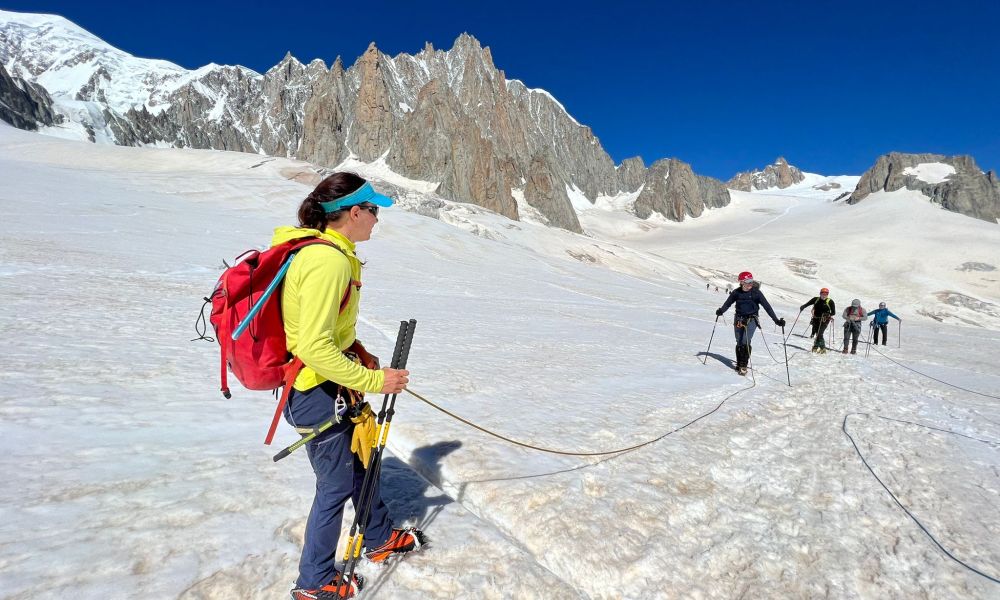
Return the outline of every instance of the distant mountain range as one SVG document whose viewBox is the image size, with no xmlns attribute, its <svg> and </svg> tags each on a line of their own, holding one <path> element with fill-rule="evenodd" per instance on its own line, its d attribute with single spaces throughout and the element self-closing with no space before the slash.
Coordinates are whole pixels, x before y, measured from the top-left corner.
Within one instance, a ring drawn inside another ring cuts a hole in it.
<svg viewBox="0 0 1000 600">
<path fill-rule="evenodd" d="M 429 45 L 415 55 L 386 56 L 373 44 L 346 70 L 339 57 L 329 69 L 318 59 L 305 66 L 290 55 L 262 75 L 244 67 L 211 65 L 190 71 L 165 61 L 136 58 L 113 47 L 61 17 L 0 11 L 0 62 L 8 73 L 1 93 L 14 97 L 33 84 L 48 92 L 20 100 L 20 120 L 76 132 L 81 139 L 125 145 L 161 145 L 243 151 L 298 158 L 331 168 L 349 157 L 367 162 L 382 160 L 396 172 L 410 178 L 438 182 L 437 193 L 447 198 L 475 203 L 512 218 L 518 218 L 517 196 L 539 211 L 552 225 L 575 231 L 581 230 L 566 189 L 577 188 L 589 199 L 639 191 L 643 213 L 658 212 L 674 220 L 701 214 L 705 207 L 729 204 L 729 193 L 719 180 L 693 175 L 689 165 L 675 159 L 658 161 L 648 168 L 636 157 L 617 167 L 588 127 L 580 124 L 548 93 L 509 79 L 494 66 L 491 52 L 470 35 L 460 35 L 449 51 L 436 50 Z M 669 186 L 661 181 L 672 174 L 681 180 Z"/>
<path fill-rule="evenodd" d="M 936 154 L 913 154 L 894 152 L 879 157 L 874 165 L 864 173 L 853 191 L 848 190 L 835 199 L 840 200 L 846 198 L 848 205 L 858 204 L 872 193 L 880 191 L 891 192 L 903 189 L 920 191 L 933 202 L 948 210 L 995 223 L 1000 219 L 1000 182 L 995 171 L 983 172 L 971 156 L 947 156 Z M 739 173 L 726 184 L 729 189 L 749 192 L 789 188 L 805 181 L 807 175 L 780 157 L 774 163 L 762 169 Z M 811 187 L 821 190 L 837 190 L 841 184 L 831 181 L 824 181 Z"/>
<path fill-rule="evenodd" d="M 135 146 L 154 145 L 240 151 L 295 158 L 332 168 L 347 159 L 380 162 L 407 178 L 432 182 L 441 197 L 476 204 L 516 220 L 530 206 L 551 225 L 578 232 L 581 228 L 569 193 L 582 194 L 593 204 L 598 198 L 634 194 L 633 210 L 641 219 L 657 213 L 675 222 L 730 203 L 729 188 L 746 191 L 787 187 L 803 180 L 803 173 L 781 158 L 763 170 L 737 174 L 728 184 L 694 173 L 689 165 L 675 158 L 657 160 L 647 167 L 638 156 L 615 165 L 590 128 L 577 122 L 551 94 L 508 78 L 494 65 L 492 54 L 470 35 L 460 34 L 449 51 L 436 50 L 428 44 L 417 54 L 384 55 L 373 43 L 348 69 L 338 57 L 329 69 L 320 59 L 304 65 L 289 54 L 263 75 L 244 67 L 210 64 L 192 71 L 162 60 L 140 59 L 113 47 L 62 17 L 0 11 L 0 118 L 18 127 L 103 143 Z M 945 207 L 983 218 L 995 213 L 1000 200 L 992 199 L 973 209 L 967 200 L 945 202 Z M 997 190 L 995 177 L 982 189 Z"/>
</svg>

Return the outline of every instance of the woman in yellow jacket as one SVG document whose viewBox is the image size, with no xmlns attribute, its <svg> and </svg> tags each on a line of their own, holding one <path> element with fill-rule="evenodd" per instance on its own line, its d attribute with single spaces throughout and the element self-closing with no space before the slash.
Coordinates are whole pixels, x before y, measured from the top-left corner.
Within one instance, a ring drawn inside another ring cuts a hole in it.
<svg viewBox="0 0 1000 600">
<path fill-rule="evenodd" d="M 357 511 L 366 462 L 359 460 L 370 452 L 372 419 L 370 411 L 364 411 L 359 393 L 401 393 L 408 381 L 408 371 L 379 367 L 378 359 L 367 352 L 355 338 L 360 296 L 362 264 L 355 254 L 355 244 L 369 239 L 380 209 L 392 206 L 393 200 L 375 192 L 370 183 L 352 173 L 335 173 L 324 179 L 302 203 L 298 211 L 299 227 L 276 228 L 272 246 L 298 238 L 315 237 L 328 243 L 310 245 L 299 250 L 287 272 L 282 288 L 282 313 L 289 352 L 305 363 L 295 381 L 284 412 L 287 422 L 303 431 L 338 416 L 342 420 L 306 445 L 307 453 L 316 477 L 316 492 L 307 523 L 296 588 L 290 592 L 294 600 L 353 596 L 361 587 L 360 577 L 348 585 L 333 586 L 340 573 L 335 564 L 344 506 L 350 497 Z M 418 549 L 424 537 L 416 528 L 394 528 L 376 482 L 369 519 L 365 528 L 366 556 L 377 563 L 395 554 Z"/>
</svg>

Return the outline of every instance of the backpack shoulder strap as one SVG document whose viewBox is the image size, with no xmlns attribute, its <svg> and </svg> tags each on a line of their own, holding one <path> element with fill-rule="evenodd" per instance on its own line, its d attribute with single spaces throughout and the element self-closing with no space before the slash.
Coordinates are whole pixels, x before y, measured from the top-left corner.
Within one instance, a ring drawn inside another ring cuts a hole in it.
<svg viewBox="0 0 1000 600">
<path fill-rule="evenodd" d="M 307 246 L 321 244 L 332 247 L 348 258 L 347 252 L 337 244 L 318 238 L 313 237 L 303 239 L 294 243 L 290 249 L 289 254 L 294 253 Z M 339 312 L 343 313 L 348 306 L 353 289 L 360 289 L 362 285 L 361 281 L 352 279 L 346 289 L 339 306 Z"/>
<path fill-rule="evenodd" d="M 278 403 L 270 426 L 265 439 L 265 445 L 270 445 L 274 436 L 284 408 L 290 395 L 294 381 L 304 365 L 300 358 L 296 357 L 285 368 L 285 377 L 283 383 L 283 390 Z"/>
</svg>

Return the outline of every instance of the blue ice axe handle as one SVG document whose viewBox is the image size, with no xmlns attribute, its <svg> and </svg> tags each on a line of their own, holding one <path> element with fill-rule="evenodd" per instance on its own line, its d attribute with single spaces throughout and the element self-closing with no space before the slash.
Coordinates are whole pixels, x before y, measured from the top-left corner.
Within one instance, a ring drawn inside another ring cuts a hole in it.
<svg viewBox="0 0 1000 600">
<path fill-rule="evenodd" d="M 257 302 L 232 334 L 232 340 L 236 341 L 247 328 L 252 320 L 266 303 L 271 295 L 281 282 L 289 267 L 294 257 L 294 253 L 286 261 L 279 270 L 272 281 L 265 290 Z"/>
</svg>

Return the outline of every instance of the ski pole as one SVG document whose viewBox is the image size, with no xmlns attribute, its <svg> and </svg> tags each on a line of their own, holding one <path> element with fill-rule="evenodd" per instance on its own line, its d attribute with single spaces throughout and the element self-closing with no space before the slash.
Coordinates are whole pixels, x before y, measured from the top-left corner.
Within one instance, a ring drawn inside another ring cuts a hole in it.
<svg viewBox="0 0 1000 600">
<path fill-rule="evenodd" d="M 391 368 L 398 368 L 409 325 L 407 321 L 401 321 L 390 365 Z M 361 506 L 356 506 L 348 543 L 348 553 L 352 550 L 353 543 L 361 510 Z M 384 415 L 390 394 L 385 394 L 380 412 L 380 419 L 376 428 L 376 436 L 372 443 L 375 447 L 378 437 L 377 433 L 381 423 L 381 415 Z M 368 486 L 370 472 L 366 463 L 366 475 L 363 481 L 362 490 Z M 349 557 L 345 553 L 345 560 Z M 359 502 L 363 499 L 359 496 Z M 372 458 L 370 455 L 369 464 Z"/>
<path fill-rule="evenodd" d="M 720 316 L 717 314 L 710 339 L 703 362 L 703 364 L 707 364 L 707 359 L 710 349 L 713 338 L 714 340 L 714 335 L 718 321 Z"/>
<path fill-rule="evenodd" d="M 394 406 L 397 396 L 393 393 L 387 412 L 384 401 L 378 417 L 380 427 L 373 442 L 373 449 L 366 472 L 366 479 L 370 482 L 366 489 L 364 482 L 360 494 L 360 505 L 357 509 L 355 517 L 360 527 L 353 555 L 349 558 L 344 570 L 347 575 L 347 581 L 352 581 L 353 573 L 360 557 L 368 521 L 370 517 L 372 503 L 374 499 L 374 491 L 379 481 L 382 456 L 384 452 L 391 423 L 394 413 Z M 405 368 L 416 321 L 411 319 L 408 323 L 408 329 L 399 360 L 399 368 Z"/>
<path fill-rule="evenodd" d="M 787 348 L 787 338 L 784 338 L 784 327 L 782 327 L 782 336 L 785 340 L 783 343 L 785 361 L 786 369 L 786 375 L 788 379 L 788 383 L 789 387 L 792 387 L 790 381 L 790 374 L 788 361 Z M 788 334 L 790 338 L 791 330 Z"/>
<path fill-rule="evenodd" d="M 804 309 L 800 309 L 800 310 L 793 323 L 793 324 L 788 333 L 788 337 L 790 337 L 794 330 L 796 324 Z M 784 341 L 786 343 L 788 338 L 784 334 L 784 328 L 782 328 L 782 332 Z M 787 355 L 787 348 L 786 353 Z"/>
<path fill-rule="evenodd" d="M 396 393 L 385 395 L 379 414 L 375 437 L 372 442 L 372 449 L 359 495 L 359 505 L 355 507 L 355 513 L 344 556 L 345 566 L 339 578 L 349 586 L 363 547 L 365 529 L 370 515 L 370 510 L 380 473 L 381 458 L 387 439 L 394 411 L 394 405 L 397 397 Z M 415 319 L 401 322 L 396 351 L 393 358 L 397 364 L 393 368 L 405 368 L 416 323 Z M 339 588 L 340 583 L 335 582 L 335 587 Z"/>
<path fill-rule="evenodd" d="M 868 359 L 871 347 L 871 343 L 875 329 L 874 320 L 870 325 L 865 356 Z"/>
</svg>

